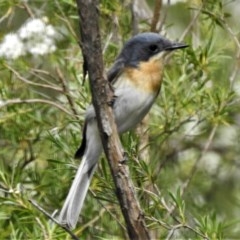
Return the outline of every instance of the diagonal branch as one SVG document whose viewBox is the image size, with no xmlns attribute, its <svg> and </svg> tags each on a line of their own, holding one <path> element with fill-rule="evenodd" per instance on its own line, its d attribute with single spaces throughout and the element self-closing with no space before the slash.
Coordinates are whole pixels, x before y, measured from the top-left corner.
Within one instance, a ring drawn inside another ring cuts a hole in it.
<svg viewBox="0 0 240 240">
<path fill-rule="evenodd" d="M 61 110 L 71 116 L 72 116 L 72 114 L 69 110 L 65 108 L 61 105 L 52 101 L 44 99 L 9 99 L 11 100 L 1 101 L 0 102 L 0 109 L 9 105 L 16 104 L 34 103 L 43 103 L 51 105 Z"/>
<path fill-rule="evenodd" d="M 28 199 L 29 202 L 36 208 L 46 216 L 52 221 L 62 228 L 63 229 L 71 236 L 73 240 L 79 240 L 79 239 L 70 229 L 65 226 L 60 224 L 52 215 L 47 212 L 33 200 L 32 199 Z"/>
<path fill-rule="evenodd" d="M 7 64 L 5 64 L 3 65 L 13 73 L 15 74 L 18 79 L 27 84 L 40 87 L 46 88 L 54 90 L 58 92 L 63 92 L 63 90 L 62 89 L 58 87 L 53 85 L 45 84 L 36 83 L 25 78 L 26 77 L 21 76 L 21 74 L 9 65 Z"/>
<path fill-rule="evenodd" d="M 133 184 L 129 176 L 129 172 L 125 160 L 122 147 L 120 142 L 111 107 L 109 103 L 113 97 L 113 93 L 107 81 L 106 76 L 104 73 L 104 68 L 102 56 L 99 25 L 98 21 L 99 15 L 98 10 L 98 0 L 76 0 L 78 6 L 78 10 L 80 18 L 80 30 L 82 39 L 81 43 L 83 55 L 86 62 L 85 62 L 89 75 L 90 84 L 92 93 L 93 103 L 95 109 L 102 142 L 105 153 L 108 160 L 116 188 L 116 192 L 127 227 L 128 233 L 130 239 L 143 239 L 145 240 L 150 239 L 149 234 L 145 225 L 145 220 L 137 200 Z"/>
<path fill-rule="evenodd" d="M 56 72 L 59 79 L 61 83 L 64 94 L 65 95 L 67 99 L 71 109 L 76 119 L 78 119 L 78 113 L 75 107 L 74 102 L 70 94 L 69 87 L 68 89 L 67 81 L 66 81 L 62 72 L 59 67 L 57 67 Z"/>
</svg>

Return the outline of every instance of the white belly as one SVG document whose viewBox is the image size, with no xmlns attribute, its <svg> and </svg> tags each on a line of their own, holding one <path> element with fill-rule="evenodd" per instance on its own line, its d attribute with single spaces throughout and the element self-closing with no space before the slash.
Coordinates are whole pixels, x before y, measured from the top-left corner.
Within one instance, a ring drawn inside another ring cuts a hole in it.
<svg viewBox="0 0 240 240">
<path fill-rule="evenodd" d="M 125 132 L 135 127 L 144 117 L 149 111 L 156 98 L 158 93 L 152 93 L 148 91 L 140 90 L 142 89 L 137 88 L 130 83 L 126 81 L 121 81 L 121 79 L 114 85 L 115 89 L 114 93 L 116 97 L 114 102 L 113 109 L 115 120 L 119 133 Z M 93 106 L 94 105 L 90 105 L 86 113 L 86 121 L 90 121 L 96 118 L 95 112 Z"/>
<path fill-rule="evenodd" d="M 139 90 L 137 90 L 131 86 L 130 86 L 122 88 L 118 89 L 117 88 L 115 93 L 117 98 L 114 104 L 114 114 L 116 123 L 118 128 L 118 132 L 121 133 L 125 132 L 135 127 L 144 117 L 149 111 L 157 95 L 152 93 L 146 92 Z"/>
</svg>

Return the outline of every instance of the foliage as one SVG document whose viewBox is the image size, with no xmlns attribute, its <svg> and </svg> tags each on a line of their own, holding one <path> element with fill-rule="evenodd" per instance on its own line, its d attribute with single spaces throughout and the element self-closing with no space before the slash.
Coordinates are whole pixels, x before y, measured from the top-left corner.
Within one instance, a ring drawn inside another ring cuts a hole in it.
<svg viewBox="0 0 240 240">
<path fill-rule="evenodd" d="M 132 177 L 153 239 L 214 239 L 237 238 L 239 234 L 239 165 L 238 161 L 239 151 L 239 67 L 240 45 L 235 13 L 235 9 L 240 7 L 238 1 L 211 1 L 179 2 L 170 6 L 164 5 L 161 12 L 165 19 L 163 33 L 167 32 L 171 39 L 182 37 L 190 46 L 187 50 L 175 52 L 169 59 L 165 72 L 161 93 L 150 114 L 148 125 L 149 140 L 146 144 L 148 160 L 141 158 L 141 137 L 133 131 L 125 134 L 121 138 L 127 154 Z M 57 48 L 47 54 L 35 54 L 27 53 L 14 59 L 0 58 L 0 179 L 0 223 L 2 239 L 70 239 L 68 233 L 53 223 L 27 200 L 33 199 L 48 212 L 52 213 L 62 205 L 79 162 L 72 157 L 80 142 L 85 109 L 91 100 L 90 90 L 87 81 L 83 85 L 82 68 L 82 57 L 78 42 L 78 17 L 75 2 L 71 0 L 53 1 L 0 1 L 0 29 L 2 42 L 5 36 L 11 32 L 16 33 L 29 18 L 38 18 L 53 26 L 58 33 L 55 43 Z M 105 239 L 119 239 L 126 238 L 124 223 L 115 194 L 114 187 L 107 163 L 102 157 L 97 173 L 94 178 L 78 226 L 73 232 L 84 239 L 100 238 Z M 130 5 L 126 1 L 102 0 L 100 4 L 103 51 L 106 67 L 111 65 L 124 41 L 131 37 L 133 25 Z M 150 31 L 150 22 L 139 15 L 138 27 L 140 31 Z M 148 5 L 154 8 L 154 2 L 150 1 Z"/>
</svg>

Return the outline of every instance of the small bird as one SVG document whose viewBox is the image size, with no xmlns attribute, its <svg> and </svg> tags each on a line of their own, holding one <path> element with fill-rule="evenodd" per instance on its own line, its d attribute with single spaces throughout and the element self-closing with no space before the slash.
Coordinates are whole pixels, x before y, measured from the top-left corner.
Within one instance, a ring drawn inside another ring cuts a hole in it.
<svg viewBox="0 0 240 240">
<path fill-rule="evenodd" d="M 123 133 L 135 127 L 144 117 L 148 113 L 159 93 L 161 87 L 163 71 L 163 57 L 166 52 L 187 47 L 187 45 L 183 43 L 172 42 L 156 33 L 145 32 L 137 35 L 127 41 L 107 75 L 108 79 L 112 86 L 114 91 L 114 98 L 112 106 L 116 124 L 119 134 Z M 97 167 L 97 163 L 103 149 L 97 124 L 96 116 L 93 105 L 90 105 L 86 111 L 85 120 L 81 145 L 75 154 L 75 158 L 82 158 L 82 160 L 75 177 L 58 219 L 61 224 L 66 225 L 71 229 L 75 228 L 93 175 Z"/>
</svg>

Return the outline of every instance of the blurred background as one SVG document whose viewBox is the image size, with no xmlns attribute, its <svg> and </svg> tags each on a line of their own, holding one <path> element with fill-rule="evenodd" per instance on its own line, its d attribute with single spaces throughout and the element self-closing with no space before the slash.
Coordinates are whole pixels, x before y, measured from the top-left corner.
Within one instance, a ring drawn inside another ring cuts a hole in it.
<svg viewBox="0 0 240 240">
<path fill-rule="evenodd" d="M 190 0 L 186 1 L 136 0 L 101 0 L 99 4 L 102 47 L 106 69 L 110 67 L 126 40 L 138 32 L 153 31 L 158 32 L 172 40 L 182 41 L 189 44 L 189 48 L 174 53 L 167 61 L 161 93 L 149 115 L 136 130 L 121 136 L 122 142 L 129 159 L 128 163 L 141 206 L 144 212 L 152 239 L 237 239 L 240 234 L 240 157 L 240 79 L 239 75 L 240 59 L 239 20 L 240 2 L 232 0 Z M 0 217 L 1 239 L 71 239 L 67 232 L 54 224 L 28 201 L 32 199 L 50 214 L 61 208 L 79 163 L 73 156 L 80 143 L 85 110 L 91 101 L 91 95 L 88 81 L 83 82 L 82 65 L 83 61 L 79 43 L 79 23 L 76 4 L 73 0 L 50 1 L 38 0 L 24 0 L 6 1 L 0 0 Z M 103 156 L 93 180 L 77 228 L 72 232 L 83 239 L 127 239 L 126 227 L 115 194 L 114 187 L 107 163 Z"/>
</svg>

